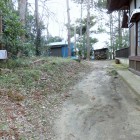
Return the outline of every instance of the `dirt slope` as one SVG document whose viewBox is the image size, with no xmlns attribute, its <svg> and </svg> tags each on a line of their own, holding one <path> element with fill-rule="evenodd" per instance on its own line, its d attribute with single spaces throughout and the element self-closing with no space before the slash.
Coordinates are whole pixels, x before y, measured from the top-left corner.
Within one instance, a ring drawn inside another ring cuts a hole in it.
<svg viewBox="0 0 140 140">
<path fill-rule="evenodd" d="M 0 120 L 0 139 L 17 140 L 36 140 L 55 139 L 55 134 L 53 130 L 54 121 L 57 117 L 61 109 L 61 105 L 67 97 L 67 92 L 69 88 L 82 78 L 86 73 L 90 71 L 90 65 L 85 62 L 80 63 L 73 61 L 69 59 L 53 58 L 32 58 L 28 59 L 9 60 L 7 63 L 1 63 L 0 68 L 0 113 L 1 111 Z"/>
<path fill-rule="evenodd" d="M 121 80 L 117 75 L 117 73 L 113 70 L 111 64 L 110 66 L 110 61 L 96 61 L 92 63 L 93 65 L 93 70 L 91 74 L 90 74 L 80 82 L 74 86 L 73 90 L 69 91 L 70 98 L 64 102 L 62 112 L 59 119 L 56 122 L 54 129 L 57 133 L 56 140 L 140 140 L 140 105 L 137 99 L 133 93 Z"/>
</svg>

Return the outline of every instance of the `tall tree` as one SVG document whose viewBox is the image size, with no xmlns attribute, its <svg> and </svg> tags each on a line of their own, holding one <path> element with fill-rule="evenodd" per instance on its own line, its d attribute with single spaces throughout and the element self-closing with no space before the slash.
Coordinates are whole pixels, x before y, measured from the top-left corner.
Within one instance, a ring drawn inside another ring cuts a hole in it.
<svg viewBox="0 0 140 140">
<path fill-rule="evenodd" d="M 11 0 L 1 0 L 0 3 L 2 19 L 2 31 L 3 31 L 2 35 L 1 42 L 3 45 L 5 49 L 7 49 L 8 52 L 10 52 L 11 56 L 16 56 L 19 51 L 19 49 L 23 49 L 22 48 L 21 36 L 23 33 L 24 32 L 20 22 L 19 17 L 17 14 L 17 11 L 14 9 L 13 4 Z"/>
<path fill-rule="evenodd" d="M 95 1 L 93 0 L 72 0 L 75 2 L 79 4 L 81 4 L 81 13 L 82 11 L 82 4 L 84 4 L 86 6 L 87 10 L 87 15 L 86 30 L 86 40 L 87 38 L 86 43 L 87 55 L 87 59 L 90 59 L 90 12 L 91 6 L 92 8 L 95 3 Z M 81 24 L 80 35 L 82 31 L 82 26 Z"/>
<path fill-rule="evenodd" d="M 27 5 L 27 0 L 18 0 L 18 7 L 20 19 L 21 24 L 23 27 L 24 29 L 26 25 L 25 26 L 26 21 L 26 17 Z M 25 42 L 25 34 L 22 34 L 21 38 L 22 42 Z M 19 57 L 20 57 L 22 53 L 20 48 L 17 55 Z"/>
<path fill-rule="evenodd" d="M 110 16 L 110 46 L 111 52 L 111 56 L 110 56 L 112 60 L 112 56 L 114 60 L 114 52 L 113 39 L 113 18 L 111 13 Z"/>
<path fill-rule="evenodd" d="M 36 27 L 36 43 L 35 41 L 36 49 L 36 55 L 39 56 L 40 55 L 40 51 L 41 37 L 41 32 L 39 22 L 39 18 L 38 5 L 38 0 L 35 0 L 35 13 Z"/>
<path fill-rule="evenodd" d="M 121 21 L 121 11 L 118 11 L 118 32 L 119 44 L 119 48 L 122 48 L 122 34 Z"/>
<path fill-rule="evenodd" d="M 77 42 L 76 37 L 76 25 L 74 28 L 74 46 L 76 49 L 76 40 Z"/>
<path fill-rule="evenodd" d="M 68 33 L 68 55 L 70 58 L 71 54 L 71 44 L 70 46 L 71 42 L 71 37 L 70 24 L 71 20 L 70 19 L 70 13 L 69 0 L 66 0 L 67 8 L 67 15 L 68 21 L 67 25 Z"/>
<path fill-rule="evenodd" d="M 27 0 L 18 0 L 18 7 L 20 19 L 22 25 L 25 26 L 26 21 L 26 17 L 27 5 Z"/>
<path fill-rule="evenodd" d="M 82 37 L 82 23 L 83 11 L 83 0 L 81 0 L 81 6 L 80 13 L 81 11 L 80 17 L 81 15 L 80 20 L 80 37 Z"/>
<path fill-rule="evenodd" d="M 0 38 L 2 38 L 2 14 L 0 10 Z M 0 49 L 2 49 L 2 44 L 0 39 Z"/>
<path fill-rule="evenodd" d="M 87 47 L 86 49 L 87 45 L 86 47 L 87 41 L 87 18 L 88 17 L 82 19 L 82 36 L 77 40 L 76 41 L 76 45 L 79 49 L 79 52 L 80 56 L 84 57 L 82 58 L 87 58 Z M 71 26 L 71 35 L 74 36 L 75 34 L 75 32 L 80 35 L 81 23 L 81 19 L 77 19 L 74 25 L 73 23 Z M 95 38 L 89 37 L 90 42 L 89 45 L 90 49 L 89 47 L 90 53 L 92 49 L 92 45 L 97 42 L 99 41 Z M 95 18 L 95 16 L 90 16 L 90 20 L 89 27 L 93 27 L 96 23 Z"/>
<path fill-rule="evenodd" d="M 87 52 L 87 59 L 90 60 L 90 33 L 89 28 L 90 30 L 90 0 L 88 0 L 87 3 L 87 31 L 86 29 L 87 35 L 87 46 L 86 44 Z"/>
</svg>

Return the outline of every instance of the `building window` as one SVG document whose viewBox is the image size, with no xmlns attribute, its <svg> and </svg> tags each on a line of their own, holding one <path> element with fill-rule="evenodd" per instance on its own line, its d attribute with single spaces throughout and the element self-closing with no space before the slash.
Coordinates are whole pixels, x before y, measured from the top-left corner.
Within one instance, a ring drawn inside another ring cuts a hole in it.
<svg viewBox="0 0 140 140">
<path fill-rule="evenodd" d="M 138 40 L 137 38 L 138 42 L 137 43 L 139 44 L 137 44 L 139 48 L 140 46 L 140 19 L 138 22 Z"/>
</svg>

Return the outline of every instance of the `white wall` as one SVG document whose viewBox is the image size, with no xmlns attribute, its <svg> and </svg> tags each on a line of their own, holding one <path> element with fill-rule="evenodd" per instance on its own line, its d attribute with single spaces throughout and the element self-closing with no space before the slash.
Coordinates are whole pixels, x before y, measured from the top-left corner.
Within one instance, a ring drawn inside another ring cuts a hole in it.
<svg viewBox="0 0 140 140">
<path fill-rule="evenodd" d="M 140 0 L 136 0 L 137 9 L 138 8 L 140 7 Z"/>
<path fill-rule="evenodd" d="M 120 63 L 124 65 L 129 66 L 129 59 L 127 58 L 117 58 L 117 57 L 114 59 L 119 59 Z"/>
<path fill-rule="evenodd" d="M 0 59 L 7 59 L 7 51 L 5 50 L 0 50 Z"/>
<path fill-rule="evenodd" d="M 136 4 L 138 9 L 140 9 L 140 0 L 136 0 Z M 138 56 L 140 56 L 140 47 L 138 47 L 137 52 L 138 50 L 137 54 L 138 52 Z"/>
<path fill-rule="evenodd" d="M 131 13 L 134 9 L 134 0 L 132 0 L 130 4 L 130 15 Z"/>
</svg>

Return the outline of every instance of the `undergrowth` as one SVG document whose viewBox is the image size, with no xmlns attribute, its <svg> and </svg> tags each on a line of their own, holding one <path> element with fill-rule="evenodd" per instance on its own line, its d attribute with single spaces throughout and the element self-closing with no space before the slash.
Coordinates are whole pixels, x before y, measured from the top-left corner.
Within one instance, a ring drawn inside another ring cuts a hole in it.
<svg viewBox="0 0 140 140">
<path fill-rule="evenodd" d="M 35 92 L 36 91 L 42 92 L 44 94 L 49 94 L 55 92 L 60 92 L 67 88 L 72 82 L 72 79 L 75 78 L 76 74 L 84 69 L 86 69 L 84 65 L 84 64 L 76 62 L 76 61 L 70 59 L 56 58 L 51 57 L 47 58 L 43 57 L 44 58 L 38 57 L 34 57 L 32 58 L 28 58 L 12 60 L 7 60 L 7 62 L 0 62 L 0 90 L 6 90 L 7 93 L 12 93 L 9 95 L 15 95 L 10 91 L 15 91 L 15 93 L 17 93 L 16 91 L 24 95 L 31 94 Z"/>
</svg>

